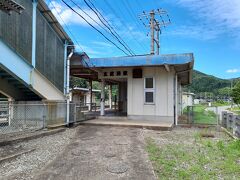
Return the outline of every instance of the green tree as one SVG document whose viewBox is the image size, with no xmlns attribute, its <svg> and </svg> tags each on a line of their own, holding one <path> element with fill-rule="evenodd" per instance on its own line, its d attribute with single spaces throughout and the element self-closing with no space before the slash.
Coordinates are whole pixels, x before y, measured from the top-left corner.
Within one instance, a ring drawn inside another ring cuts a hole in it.
<svg viewBox="0 0 240 180">
<path fill-rule="evenodd" d="M 239 109 L 240 107 L 240 80 L 234 87 L 231 92 L 231 96 L 233 100 L 234 103 L 238 105 Z"/>
<path fill-rule="evenodd" d="M 230 87 L 226 87 L 218 89 L 218 93 L 220 97 L 228 97 L 229 96 L 231 91 Z"/>
<path fill-rule="evenodd" d="M 76 77 L 71 76 L 70 79 L 70 87 L 73 88 L 75 87 L 88 88 L 88 81 L 84 79 Z"/>
</svg>

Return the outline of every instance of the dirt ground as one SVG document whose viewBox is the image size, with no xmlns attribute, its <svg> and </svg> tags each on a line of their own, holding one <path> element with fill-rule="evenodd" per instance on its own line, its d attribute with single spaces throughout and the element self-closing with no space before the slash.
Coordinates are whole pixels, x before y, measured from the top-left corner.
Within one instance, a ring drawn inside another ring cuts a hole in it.
<svg viewBox="0 0 240 180">
<path fill-rule="evenodd" d="M 86 126 L 78 129 L 78 133 L 77 134 L 70 144 L 61 155 L 40 172 L 35 179 L 82 179 L 86 180 L 113 179 L 135 179 L 137 180 L 156 179 L 150 162 L 146 153 L 143 135 L 141 129 L 132 128 L 114 127 Z"/>
<path fill-rule="evenodd" d="M 74 128 L 69 129 L 65 132 L 16 144 L 2 148 L 0 155 L 6 154 L 7 148 L 12 148 L 12 154 L 17 148 L 26 149 L 35 149 L 34 151 L 19 157 L 8 162 L 0 163 L 0 179 L 35 179 L 39 180 L 44 179 L 77 179 L 91 180 L 112 179 L 123 179 L 150 180 L 158 179 L 153 170 L 153 167 L 147 152 L 147 147 L 146 139 L 151 138 L 160 147 L 165 147 L 171 145 L 183 145 L 192 149 L 198 135 L 204 130 L 196 128 L 175 128 L 171 131 L 158 131 L 136 128 L 118 127 L 96 126 L 79 126 Z M 211 131 L 214 135 L 213 141 L 224 140 L 229 140 L 228 136 L 214 128 Z"/>
</svg>

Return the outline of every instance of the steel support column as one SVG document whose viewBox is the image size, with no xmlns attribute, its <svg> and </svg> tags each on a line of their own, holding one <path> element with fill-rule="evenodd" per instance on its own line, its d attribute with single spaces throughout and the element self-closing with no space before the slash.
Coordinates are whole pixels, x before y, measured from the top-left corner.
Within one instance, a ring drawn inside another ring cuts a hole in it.
<svg viewBox="0 0 240 180">
<path fill-rule="evenodd" d="M 100 115 L 103 116 L 105 115 L 105 95 L 104 91 L 105 87 L 105 81 L 106 80 L 102 79 L 101 84 L 101 95 L 100 110 Z"/>
<path fill-rule="evenodd" d="M 33 1 L 32 5 L 33 3 L 32 19 L 32 65 L 35 69 L 36 63 L 36 16 L 37 8 L 38 0 L 33 0 Z"/>
<path fill-rule="evenodd" d="M 112 84 L 110 84 L 109 87 L 109 108 L 112 109 Z"/>
</svg>

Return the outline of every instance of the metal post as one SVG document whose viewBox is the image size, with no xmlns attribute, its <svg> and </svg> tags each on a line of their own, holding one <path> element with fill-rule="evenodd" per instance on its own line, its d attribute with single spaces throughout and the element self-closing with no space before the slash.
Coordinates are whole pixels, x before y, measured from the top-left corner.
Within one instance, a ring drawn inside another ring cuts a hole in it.
<svg viewBox="0 0 240 180">
<path fill-rule="evenodd" d="M 175 78 L 175 125 L 178 125 L 178 92 L 177 94 L 178 90 L 178 78 L 176 73 Z"/>
<path fill-rule="evenodd" d="M 110 84 L 109 87 L 109 108 L 112 109 L 112 84 Z"/>
<path fill-rule="evenodd" d="M 104 91 L 105 87 L 105 81 L 106 80 L 102 79 L 101 86 L 101 95 L 100 110 L 100 115 L 103 116 L 105 115 L 105 95 Z"/>
<path fill-rule="evenodd" d="M 151 50 L 150 54 L 153 55 L 154 55 L 154 19 L 155 13 L 153 9 L 150 13 L 150 21 L 151 35 Z"/>
<path fill-rule="evenodd" d="M 46 127 L 46 120 L 47 112 L 46 107 L 47 109 L 45 102 L 43 105 L 43 129 L 47 128 Z"/>
<path fill-rule="evenodd" d="M 68 56 L 67 63 L 67 84 L 66 89 L 67 93 L 66 91 L 67 95 L 67 121 L 66 123 L 68 127 L 69 124 L 70 109 L 69 105 L 70 107 L 70 100 L 69 93 L 70 79 L 70 59 L 73 54 L 73 48 L 72 51 Z"/>
<path fill-rule="evenodd" d="M 117 106 L 117 95 L 115 95 L 114 100 L 114 108 L 116 112 Z"/>
<path fill-rule="evenodd" d="M 37 6 L 38 0 L 33 0 L 33 4 L 32 2 L 33 6 L 32 15 L 32 65 L 35 69 L 36 63 L 36 16 Z"/>
<path fill-rule="evenodd" d="M 92 79 L 89 79 L 90 89 L 90 113 L 92 110 Z"/>
<path fill-rule="evenodd" d="M 67 54 L 67 49 L 68 45 L 67 41 L 65 41 L 64 48 L 64 95 L 66 95 L 67 90 L 66 92 L 67 84 L 67 57 L 68 59 Z"/>
<path fill-rule="evenodd" d="M 158 27 L 157 31 L 156 36 L 157 34 L 156 40 L 157 38 L 157 44 L 156 42 L 157 46 L 157 49 L 156 54 L 159 55 L 160 45 L 159 34 L 160 30 L 158 25 L 157 29 Z"/>
</svg>

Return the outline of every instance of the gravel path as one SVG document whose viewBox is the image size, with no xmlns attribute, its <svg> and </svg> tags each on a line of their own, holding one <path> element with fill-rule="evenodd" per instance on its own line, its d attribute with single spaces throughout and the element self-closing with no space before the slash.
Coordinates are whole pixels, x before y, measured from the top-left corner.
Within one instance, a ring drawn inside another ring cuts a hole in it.
<svg viewBox="0 0 240 180">
<path fill-rule="evenodd" d="M 186 128 L 176 127 L 171 131 L 157 131 L 147 130 L 147 129 L 143 131 L 145 133 L 143 133 L 145 138 L 152 138 L 160 147 L 164 147 L 164 146 L 173 144 L 175 145 L 179 144 L 180 145 L 185 145 L 194 147 L 194 146 L 196 139 L 195 139 L 198 134 L 207 130 L 208 133 L 215 135 L 213 136 L 215 137 L 210 139 L 215 141 L 220 140 L 226 140 L 230 139 L 228 136 L 217 127 L 210 127 L 207 129 L 200 128 L 196 128 L 192 127 L 193 128 Z"/>
<path fill-rule="evenodd" d="M 38 173 L 47 163 L 55 159 L 65 148 L 69 143 L 71 139 L 75 136 L 76 130 L 78 128 L 72 128 L 60 133 L 53 135 L 43 137 L 28 141 L 15 144 L 5 147 L 0 147 L 0 151 L 3 155 L 7 148 L 13 150 L 19 148 L 22 150 L 28 150 L 35 149 L 34 151 L 24 155 L 19 156 L 18 158 L 14 159 L 9 162 L 0 163 L 0 179 L 32 179 L 34 174 Z"/>
</svg>

